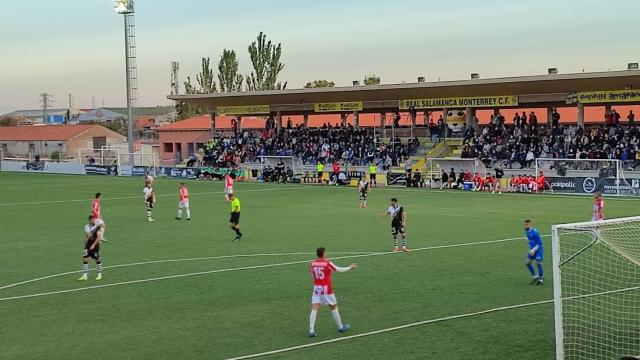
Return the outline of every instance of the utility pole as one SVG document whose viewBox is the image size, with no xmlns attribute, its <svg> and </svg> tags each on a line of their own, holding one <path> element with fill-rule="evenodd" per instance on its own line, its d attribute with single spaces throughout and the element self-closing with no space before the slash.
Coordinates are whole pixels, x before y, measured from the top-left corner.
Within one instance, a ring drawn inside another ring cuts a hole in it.
<svg viewBox="0 0 640 360">
<path fill-rule="evenodd" d="M 49 94 L 45 92 L 45 93 L 40 94 L 41 99 L 40 100 L 43 111 L 43 123 L 46 124 L 47 122 L 47 112 L 48 108 L 50 108 L 52 104 L 52 98 L 51 94 Z"/>
<path fill-rule="evenodd" d="M 92 109 L 96 109 L 95 96 L 96 95 L 92 95 Z"/>
<path fill-rule="evenodd" d="M 69 93 L 68 96 L 68 108 L 70 109 L 74 108 L 74 99 L 73 94 Z"/>
</svg>

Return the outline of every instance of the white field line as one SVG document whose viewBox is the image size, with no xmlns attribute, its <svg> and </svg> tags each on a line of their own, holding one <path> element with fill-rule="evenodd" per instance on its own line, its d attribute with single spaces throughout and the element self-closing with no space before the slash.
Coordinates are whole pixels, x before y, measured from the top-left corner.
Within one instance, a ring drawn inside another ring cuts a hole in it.
<svg viewBox="0 0 640 360">
<path fill-rule="evenodd" d="M 461 314 L 432 319 L 391 327 L 368 332 L 326 340 L 285 348 L 259 353 L 235 357 L 226 359 L 227 360 L 240 360 L 256 358 L 319 346 L 327 344 L 340 342 L 370 336 L 409 328 L 424 325 L 464 318 L 488 314 L 503 311 L 517 309 L 527 307 L 553 303 L 554 299 L 544 300 L 507 306 L 498 307 L 475 312 Z M 564 298 L 563 301 L 600 296 L 629 291 L 639 290 L 640 286 L 607 291 Z"/>
<path fill-rule="evenodd" d="M 219 273 L 248 270 L 268 268 L 302 264 L 308 263 L 311 259 L 306 260 L 261 265 L 222 269 L 172 275 L 152 278 L 112 283 L 91 286 L 79 288 L 46 292 L 24 295 L 0 298 L 0 302 L 5 301 L 46 296 L 58 294 L 70 293 L 95 289 L 117 286 L 150 282 L 179 278 Z M 413 252 L 442 249 L 501 243 L 523 239 L 521 236 L 514 238 L 510 238 L 486 241 L 444 245 L 426 247 L 410 250 Z M 331 258 L 335 260 L 366 257 L 394 254 L 401 256 L 403 254 L 399 254 L 392 252 L 376 252 L 372 253 L 342 256 Z"/>
<path fill-rule="evenodd" d="M 293 252 L 289 253 L 267 253 L 245 254 L 214 256 L 204 257 L 186 258 L 168 259 L 154 260 L 139 262 L 113 265 L 109 266 L 104 266 L 103 269 L 127 267 L 154 264 L 177 262 L 185 262 L 205 260 L 211 260 L 237 258 L 264 257 L 290 256 L 299 255 L 314 255 L 314 253 L 306 252 Z M 69 275 L 79 273 L 79 270 L 74 270 L 41 277 L 22 281 L 2 286 L 0 288 L 2 290 L 18 286 L 43 280 Z M 331 252 L 334 254 L 365 254 L 370 252 L 362 251 L 364 252 Z"/>
<path fill-rule="evenodd" d="M 86 202 L 90 202 L 92 199 L 71 199 L 69 200 L 58 200 L 35 202 L 9 203 L 0 203 L 0 206 L 9 206 L 32 205 L 52 204 L 63 203 Z M 273 191 L 288 190 L 301 189 L 305 187 L 295 186 L 297 187 L 278 187 L 259 189 L 252 189 L 244 190 L 241 192 L 252 192 Z M 138 196 L 110 197 L 103 198 L 103 200 L 115 200 L 138 199 L 142 199 L 142 195 Z M 195 193 L 193 192 L 190 194 L 197 195 L 224 194 L 224 191 L 213 191 L 209 192 L 203 192 Z M 175 194 L 163 194 L 155 196 L 159 197 L 167 197 L 178 196 Z"/>
<path fill-rule="evenodd" d="M 330 339 L 328 340 L 314 342 L 302 345 L 295 346 L 259 353 L 235 357 L 225 359 L 228 360 L 239 360 L 256 358 L 298 350 L 339 342 L 365 337 L 404 329 L 423 325 L 436 323 L 451 320 L 475 316 L 487 314 L 502 311 L 515 309 L 532 306 L 545 304 L 554 302 L 551 300 L 543 300 L 541 301 L 533 302 L 507 306 L 500 307 L 474 312 L 449 316 L 421 321 L 387 328 L 358 334 Z"/>
</svg>

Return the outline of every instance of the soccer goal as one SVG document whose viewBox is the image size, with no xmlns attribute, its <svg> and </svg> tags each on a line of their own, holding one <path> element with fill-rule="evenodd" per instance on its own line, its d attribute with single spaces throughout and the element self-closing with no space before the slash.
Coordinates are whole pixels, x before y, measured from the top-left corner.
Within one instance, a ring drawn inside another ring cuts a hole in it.
<svg viewBox="0 0 640 360">
<path fill-rule="evenodd" d="M 622 161 L 614 159 L 568 159 L 536 158 L 535 167 L 536 174 L 543 172 L 546 180 L 545 191 L 556 193 L 589 194 L 600 192 L 605 195 L 640 195 L 640 177 L 627 179 L 624 170 Z"/>
<path fill-rule="evenodd" d="M 556 360 L 604 360 L 619 359 L 624 356 L 640 356 L 640 216 L 592 222 L 556 225 L 552 229 L 556 354 Z"/>
<path fill-rule="evenodd" d="M 277 163 L 281 160 L 285 163 L 285 169 L 288 168 L 292 170 L 294 177 L 300 177 L 303 175 L 304 169 L 303 161 L 300 158 L 292 156 L 259 156 L 262 167 L 270 166 L 271 168 L 275 168 Z"/>
<path fill-rule="evenodd" d="M 141 151 L 133 153 L 123 152 L 118 152 L 117 159 L 118 170 L 118 175 L 123 176 L 143 176 L 147 174 L 151 174 L 156 175 L 159 161 L 158 161 L 156 152 L 145 152 L 141 150 Z"/>
</svg>

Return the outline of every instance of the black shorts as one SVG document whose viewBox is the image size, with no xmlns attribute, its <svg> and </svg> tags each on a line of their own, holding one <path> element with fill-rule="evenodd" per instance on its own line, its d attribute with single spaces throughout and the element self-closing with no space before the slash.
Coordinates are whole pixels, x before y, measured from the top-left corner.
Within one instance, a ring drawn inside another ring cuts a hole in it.
<svg viewBox="0 0 640 360">
<path fill-rule="evenodd" d="M 237 225 L 239 224 L 240 216 L 240 212 L 232 212 L 229 220 L 231 224 Z"/>
<path fill-rule="evenodd" d="M 151 211 L 149 210 L 153 209 L 153 201 L 146 201 L 145 204 L 146 202 L 146 207 L 147 211 Z"/>
<path fill-rule="evenodd" d="M 100 248 L 101 247 L 97 246 L 92 250 L 88 249 L 90 248 L 85 248 L 83 256 L 85 258 L 91 258 L 95 260 L 99 259 L 100 257 Z"/>
<path fill-rule="evenodd" d="M 323 176 L 323 171 L 322 173 L 321 171 L 317 173 L 317 177 L 320 178 L 324 177 Z"/>
<path fill-rule="evenodd" d="M 372 174 L 374 173 L 370 174 L 370 180 L 371 180 L 375 181 L 376 179 L 376 174 Z"/>
<path fill-rule="evenodd" d="M 359 196 L 361 200 L 366 200 L 367 196 L 367 192 L 365 191 L 361 191 L 359 192 L 360 194 Z"/>
<path fill-rule="evenodd" d="M 398 234 L 398 233 L 403 234 L 405 233 L 405 229 L 401 221 L 397 221 L 393 220 L 391 226 L 391 232 L 394 236 Z"/>
</svg>

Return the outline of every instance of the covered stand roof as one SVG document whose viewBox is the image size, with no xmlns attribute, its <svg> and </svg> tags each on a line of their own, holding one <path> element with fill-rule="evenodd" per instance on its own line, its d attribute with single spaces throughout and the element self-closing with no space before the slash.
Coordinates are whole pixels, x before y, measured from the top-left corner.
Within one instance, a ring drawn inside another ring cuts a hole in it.
<svg viewBox="0 0 640 360">
<path fill-rule="evenodd" d="M 169 99 L 188 102 L 217 113 L 218 107 L 248 106 L 269 105 L 269 112 L 280 111 L 291 115 L 314 112 L 314 104 L 340 102 L 362 102 L 362 112 L 392 111 L 398 108 L 399 101 L 410 99 L 431 99 L 461 97 L 496 96 L 501 95 L 517 96 L 520 107 L 566 106 L 568 96 L 574 93 L 594 91 L 609 91 L 629 89 L 640 89 L 640 70 L 626 70 L 622 71 L 543 75 L 450 81 L 325 88 L 276 90 L 272 91 L 222 93 L 167 96 Z M 640 104 L 640 95 L 636 101 L 626 101 L 625 104 Z M 248 115 L 257 112 L 238 112 L 233 115 Z M 487 108 L 496 106 L 476 106 Z"/>
</svg>

